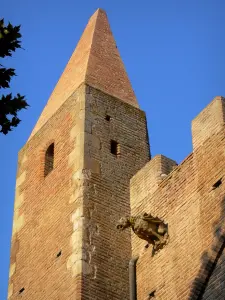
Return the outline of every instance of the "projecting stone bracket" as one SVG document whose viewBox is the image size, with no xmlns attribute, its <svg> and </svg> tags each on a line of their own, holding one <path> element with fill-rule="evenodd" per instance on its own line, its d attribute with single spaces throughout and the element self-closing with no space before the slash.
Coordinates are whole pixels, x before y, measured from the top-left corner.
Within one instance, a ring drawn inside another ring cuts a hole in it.
<svg viewBox="0 0 225 300">
<path fill-rule="evenodd" d="M 117 229 L 121 231 L 125 230 L 127 228 L 131 227 L 134 233 L 140 238 L 147 241 L 149 243 L 144 247 L 148 248 L 150 244 L 153 245 L 152 252 L 152 257 L 155 254 L 167 244 L 168 244 L 169 239 L 168 230 L 168 224 L 165 224 L 162 220 L 157 217 L 153 217 L 151 214 L 144 213 L 144 214 L 139 216 L 133 217 L 122 217 L 119 221 L 117 225 Z"/>
</svg>

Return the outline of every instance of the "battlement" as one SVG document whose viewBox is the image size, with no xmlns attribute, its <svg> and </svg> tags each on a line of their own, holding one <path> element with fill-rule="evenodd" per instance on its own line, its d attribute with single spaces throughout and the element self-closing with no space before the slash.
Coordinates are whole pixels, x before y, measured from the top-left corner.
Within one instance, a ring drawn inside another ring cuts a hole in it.
<svg viewBox="0 0 225 300">
<path fill-rule="evenodd" d="M 143 168 L 136 173 L 131 180 L 130 184 L 131 188 L 131 197 L 132 201 L 131 206 L 134 208 L 138 207 L 143 199 L 150 194 L 152 195 L 157 189 L 162 181 L 176 168 L 176 172 L 179 171 L 186 160 L 190 160 L 191 152 L 183 161 L 179 166 L 174 160 L 173 160 L 162 155 L 157 155 L 150 160 Z M 198 114 L 192 122 L 192 131 L 193 149 L 193 153 L 204 152 L 205 158 L 206 160 L 207 154 L 212 154 L 212 149 L 208 149 L 204 146 L 208 139 L 212 140 L 217 137 L 217 134 L 224 129 L 225 123 L 225 98 L 221 96 L 218 96 L 213 99 L 209 105 Z M 200 149 L 201 145 L 203 148 Z"/>
<path fill-rule="evenodd" d="M 192 122 L 192 133 L 193 149 L 194 151 L 199 147 L 209 138 L 220 131 L 224 127 L 225 121 L 225 98 L 221 96 L 218 96 L 213 99 L 213 101 L 204 109 L 200 113 Z"/>
<path fill-rule="evenodd" d="M 193 151 L 178 167 L 174 161 L 158 154 L 140 170 L 130 181 L 131 201 L 131 215 L 135 216 L 147 212 L 162 219 L 168 224 L 170 240 L 168 245 L 152 258 L 151 251 L 147 250 L 144 255 L 139 258 L 137 270 L 138 299 L 145 299 L 150 292 L 154 290 L 161 299 L 195 299 L 204 284 L 210 271 L 206 266 L 206 261 L 214 261 L 223 241 L 221 235 L 225 228 L 223 215 L 225 200 L 224 196 L 225 186 L 223 182 L 225 177 L 224 169 L 225 147 L 225 134 L 224 130 L 225 102 L 223 97 L 217 97 L 192 121 Z M 141 253 L 147 242 L 140 239 L 132 233 L 132 252 L 133 256 Z M 216 295 L 210 281 L 206 293 Z M 217 281 L 222 280 L 222 276 L 220 273 L 223 268 L 216 270 Z M 204 255 L 208 256 L 208 260 L 203 259 Z"/>
<path fill-rule="evenodd" d="M 131 198 L 132 203 L 131 204 L 132 209 L 134 210 L 140 206 L 144 198 L 150 194 L 153 194 L 156 190 L 165 177 L 177 166 L 176 162 L 162 155 L 157 155 L 147 163 L 131 180 L 130 188 Z"/>
</svg>

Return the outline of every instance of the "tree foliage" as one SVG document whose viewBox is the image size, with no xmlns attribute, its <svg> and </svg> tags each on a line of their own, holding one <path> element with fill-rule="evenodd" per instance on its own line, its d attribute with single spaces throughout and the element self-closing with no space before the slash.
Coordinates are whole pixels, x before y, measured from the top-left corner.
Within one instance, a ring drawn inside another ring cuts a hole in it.
<svg viewBox="0 0 225 300">
<path fill-rule="evenodd" d="M 6 134 L 19 124 L 21 120 L 18 118 L 17 114 L 20 110 L 29 107 L 25 99 L 25 96 L 21 96 L 19 93 L 13 97 L 11 93 L 6 95 L 2 95 L 0 99 L 0 133 Z M 21 43 L 20 39 L 21 37 L 20 30 L 20 26 L 14 26 L 10 23 L 6 26 L 4 23 L 4 18 L 0 22 L 0 57 L 3 58 L 10 56 L 11 57 L 13 52 L 15 52 L 17 48 L 21 48 Z M 16 76 L 15 69 L 11 68 L 6 68 L 0 64 L 0 89 L 6 89 L 10 87 L 10 82 L 13 76 Z"/>
</svg>

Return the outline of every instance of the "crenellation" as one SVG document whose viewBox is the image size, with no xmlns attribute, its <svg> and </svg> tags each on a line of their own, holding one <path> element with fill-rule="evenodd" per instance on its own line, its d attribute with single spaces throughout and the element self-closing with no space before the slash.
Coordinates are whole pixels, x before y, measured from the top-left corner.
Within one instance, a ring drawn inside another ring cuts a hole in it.
<svg viewBox="0 0 225 300">
<path fill-rule="evenodd" d="M 225 123 L 225 98 L 218 96 L 219 97 L 215 97 L 211 103 L 192 121 L 192 131 L 193 147 L 194 151 L 204 143 L 208 138 L 212 138 L 212 136 L 216 134 L 222 129 L 224 129 Z"/>
<path fill-rule="evenodd" d="M 208 273 L 201 264 L 201 257 L 205 252 L 212 260 L 218 252 L 218 247 L 213 246 L 217 243 L 217 236 L 214 231 L 217 226 L 222 226 L 220 219 L 221 203 L 223 203 L 223 197 L 224 187 L 222 182 L 212 189 L 213 185 L 220 179 L 223 178 L 224 168 L 224 145 L 225 147 L 224 130 L 222 120 L 221 99 L 216 99 L 217 103 L 213 102 L 204 113 L 207 115 L 219 112 L 219 127 L 211 127 L 215 132 L 204 140 L 182 163 L 178 166 L 159 184 L 149 188 L 152 183 L 150 172 L 154 169 L 155 180 L 157 180 L 156 157 L 146 164 L 131 180 L 131 207 L 132 215 L 137 215 L 143 212 L 151 212 L 152 214 L 164 219 L 169 225 L 169 233 L 170 239 L 169 243 L 157 256 L 152 259 L 148 251 L 139 259 L 137 280 L 138 288 L 138 297 L 144 297 L 143 291 L 155 288 L 160 285 L 153 269 L 169 267 L 165 274 L 164 283 L 165 287 L 162 287 L 161 294 L 162 299 L 198 299 L 193 297 L 199 294 L 196 290 L 192 288 L 193 279 L 198 275 L 203 286 Z M 132 234 L 132 252 L 134 256 L 142 250 L 145 243 Z M 152 283 L 142 281 L 141 277 L 152 278 Z M 213 283 L 207 287 L 209 291 L 213 287 Z M 177 276 L 182 269 L 183 276 Z M 215 249 L 214 255 L 211 254 L 211 249 Z M 206 118 L 204 122 L 211 121 Z M 142 188 L 144 191 L 142 195 Z M 183 258 L 185 254 L 185 261 Z"/>
<path fill-rule="evenodd" d="M 132 210 L 139 206 L 147 195 L 153 194 L 158 187 L 161 182 L 165 179 L 170 172 L 172 172 L 177 165 L 178 164 L 174 161 L 161 155 L 158 155 L 153 158 L 138 172 L 135 175 L 130 182 L 131 202 L 131 206 Z"/>
</svg>

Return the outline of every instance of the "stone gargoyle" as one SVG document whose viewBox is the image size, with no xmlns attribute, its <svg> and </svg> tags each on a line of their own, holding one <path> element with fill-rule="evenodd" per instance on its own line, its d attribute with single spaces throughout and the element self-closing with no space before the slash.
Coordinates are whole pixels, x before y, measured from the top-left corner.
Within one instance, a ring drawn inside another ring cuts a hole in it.
<svg viewBox="0 0 225 300">
<path fill-rule="evenodd" d="M 148 248 L 150 244 L 153 245 L 152 252 L 152 256 L 165 246 L 168 242 L 169 237 L 168 232 L 168 224 L 165 224 L 162 220 L 157 217 L 154 217 L 150 214 L 144 213 L 143 215 L 127 217 L 122 217 L 119 221 L 117 225 L 117 229 L 121 231 L 125 230 L 127 228 L 131 227 L 134 233 L 140 238 L 147 241 L 149 243 L 144 248 Z"/>
</svg>

